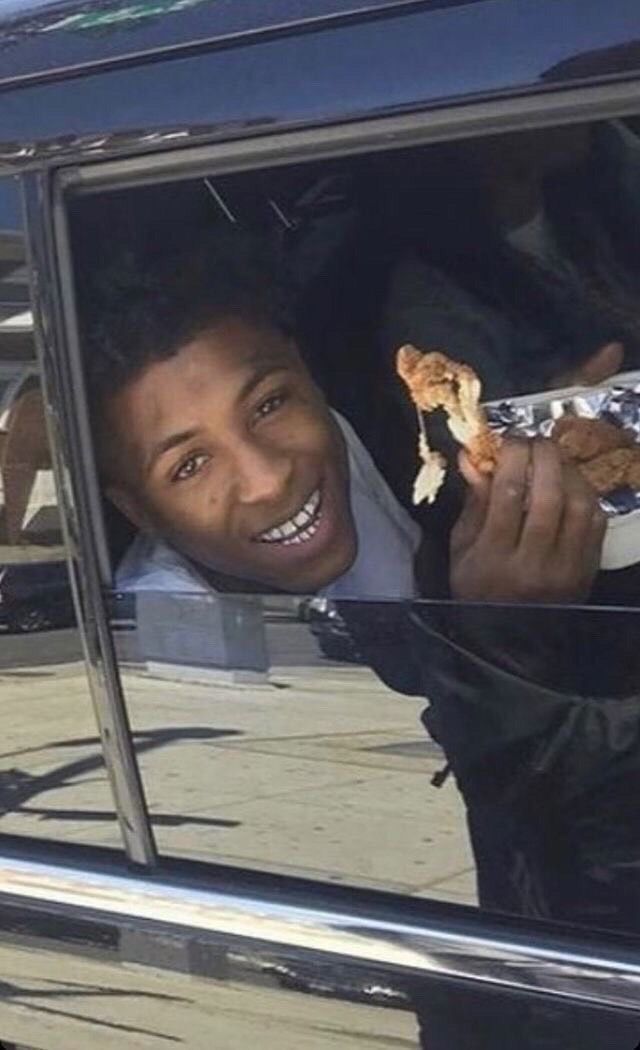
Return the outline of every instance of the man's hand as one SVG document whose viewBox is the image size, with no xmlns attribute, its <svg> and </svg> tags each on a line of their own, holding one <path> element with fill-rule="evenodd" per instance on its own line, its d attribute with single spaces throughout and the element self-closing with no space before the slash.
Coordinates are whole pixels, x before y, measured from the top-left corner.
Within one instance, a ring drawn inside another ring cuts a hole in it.
<svg viewBox="0 0 640 1050">
<path fill-rule="evenodd" d="M 543 439 L 529 440 L 511 439 L 503 444 L 494 478 L 490 479 L 478 474 L 463 453 L 460 459 L 460 468 L 469 486 L 464 509 L 452 532 L 450 582 L 452 597 L 465 600 L 494 601 L 533 601 L 570 602 L 586 598 L 599 567 L 606 522 L 594 491 L 572 465 L 562 463 L 555 443 Z"/>
<path fill-rule="evenodd" d="M 573 369 L 555 377 L 551 385 L 551 389 L 558 389 L 575 386 L 594 386 L 602 383 L 621 370 L 624 359 L 624 345 L 619 342 L 613 342 L 605 345 Z"/>
</svg>

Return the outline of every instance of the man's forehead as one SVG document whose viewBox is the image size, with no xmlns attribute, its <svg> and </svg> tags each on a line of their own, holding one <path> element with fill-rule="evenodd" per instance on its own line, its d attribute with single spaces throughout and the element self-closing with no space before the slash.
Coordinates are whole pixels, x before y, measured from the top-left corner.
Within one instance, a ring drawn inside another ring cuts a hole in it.
<svg viewBox="0 0 640 1050">
<path fill-rule="evenodd" d="M 167 370 L 179 374 L 184 371 L 185 378 L 197 377 L 200 369 L 203 375 L 221 371 L 253 373 L 268 370 L 274 367 L 290 367 L 301 362 L 293 341 L 276 332 L 246 326 L 241 323 L 229 322 L 215 327 L 199 336 L 181 348 L 172 360 L 172 367 Z"/>
</svg>

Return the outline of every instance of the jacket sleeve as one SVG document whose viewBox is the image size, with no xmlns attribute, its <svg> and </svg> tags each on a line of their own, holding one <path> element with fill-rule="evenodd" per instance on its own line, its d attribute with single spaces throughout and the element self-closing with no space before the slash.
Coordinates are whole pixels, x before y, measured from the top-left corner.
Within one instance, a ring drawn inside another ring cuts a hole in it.
<svg viewBox="0 0 640 1050">
<path fill-rule="evenodd" d="M 640 637 L 628 637 L 636 618 L 628 617 L 627 638 L 618 621 L 603 638 L 597 631 L 599 620 L 585 611 L 586 623 L 581 623 L 578 610 L 471 608 L 439 603 L 343 605 L 342 611 L 367 662 L 392 689 L 429 700 L 422 719 L 431 736 L 441 745 L 465 801 L 476 863 L 480 902 L 486 908 L 615 929 L 638 928 L 640 911 L 640 825 L 636 804 L 640 786 L 640 697 L 633 663 L 640 648 Z M 627 675 L 614 664 L 627 661 Z"/>
<path fill-rule="evenodd" d="M 549 669 L 544 683 L 505 663 L 496 652 L 500 636 L 497 625 L 492 657 L 489 642 L 492 610 L 484 610 L 487 624 L 481 652 L 471 646 L 461 629 L 456 640 L 433 622 L 439 617 L 418 607 L 409 612 L 411 644 L 429 706 L 424 716 L 425 725 L 443 748 L 465 800 L 478 871 L 480 898 L 484 906 L 604 928 L 637 930 L 640 924 L 640 823 L 636 802 L 640 785 L 640 697 L 638 687 L 622 696 L 590 693 L 580 672 L 581 653 L 574 650 L 574 690 L 568 677 L 560 684 Z M 609 647 L 599 653 L 602 660 L 615 655 Z"/>
</svg>

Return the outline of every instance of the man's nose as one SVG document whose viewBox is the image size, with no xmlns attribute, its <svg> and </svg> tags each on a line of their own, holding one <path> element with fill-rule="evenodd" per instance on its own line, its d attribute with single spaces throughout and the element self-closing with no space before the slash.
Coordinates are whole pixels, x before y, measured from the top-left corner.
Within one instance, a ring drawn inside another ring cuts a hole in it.
<svg viewBox="0 0 640 1050">
<path fill-rule="evenodd" d="M 236 451 L 234 459 L 234 468 L 236 472 L 236 486 L 239 499 L 244 503 L 260 503 L 279 498 L 291 475 L 292 467 L 291 458 L 285 451 L 253 442 L 244 442 Z"/>
</svg>

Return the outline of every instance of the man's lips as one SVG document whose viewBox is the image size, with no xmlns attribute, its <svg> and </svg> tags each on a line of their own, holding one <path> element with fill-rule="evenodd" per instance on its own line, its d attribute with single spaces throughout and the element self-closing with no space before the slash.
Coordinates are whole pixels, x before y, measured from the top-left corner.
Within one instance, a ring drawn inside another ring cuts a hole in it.
<svg viewBox="0 0 640 1050">
<path fill-rule="evenodd" d="M 289 517 L 255 536 L 253 541 L 265 544 L 287 546 L 308 542 L 316 533 L 322 517 L 322 495 L 320 487 L 312 492 L 296 512 Z"/>
</svg>

